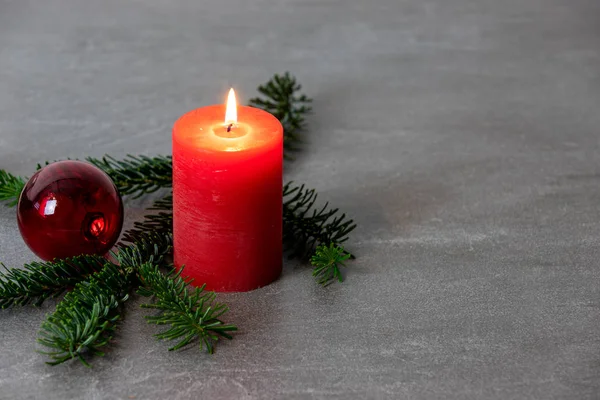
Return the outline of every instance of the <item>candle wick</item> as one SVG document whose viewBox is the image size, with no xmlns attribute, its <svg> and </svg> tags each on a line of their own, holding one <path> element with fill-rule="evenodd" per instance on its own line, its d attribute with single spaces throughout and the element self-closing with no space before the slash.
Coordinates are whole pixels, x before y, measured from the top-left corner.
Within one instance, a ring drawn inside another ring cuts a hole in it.
<svg viewBox="0 0 600 400">
<path fill-rule="evenodd" d="M 227 132 L 230 132 L 232 128 L 233 124 L 229 124 L 227 128 Z"/>
</svg>

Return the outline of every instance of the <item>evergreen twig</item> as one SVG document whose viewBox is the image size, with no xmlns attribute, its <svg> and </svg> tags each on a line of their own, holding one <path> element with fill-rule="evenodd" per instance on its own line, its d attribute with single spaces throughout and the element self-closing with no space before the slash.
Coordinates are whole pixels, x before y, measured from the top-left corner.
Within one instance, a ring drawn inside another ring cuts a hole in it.
<svg viewBox="0 0 600 400">
<path fill-rule="evenodd" d="M 4 170 L 0 170 L 0 202 L 7 202 L 7 205 L 12 207 L 16 205 L 18 201 L 21 192 L 25 185 L 26 180 L 21 177 L 13 175 Z"/>
<path fill-rule="evenodd" d="M 172 232 L 173 226 L 173 215 L 172 211 L 173 207 L 173 202 L 172 193 L 163 198 L 155 201 L 152 207 L 148 208 L 149 211 L 159 211 L 158 213 L 146 215 L 142 221 L 136 221 L 133 228 L 127 231 L 123 236 L 122 241 L 128 243 L 135 243 L 139 238 L 144 236 L 148 232 L 155 232 L 160 234 L 164 234 Z"/>
<path fill-rule="evenodd" d="M 13 268 L 9 269 L 0 263 L 6 271 L 0 273 L 0 308 L 6 308 L 17 305 L 25 305 L 32 303 L 37 306 L 41 305 L 48 297 L 57 297 L 77 283 L 86 279 L 95 272 L 99 271 L 107 261 L 99 256 L 91 255 L 89 256 L 80 256 L 47 262 L 34 262 L 24 265 L 24 269 Z"/>
<path fill-rule="evenodd" d="M 219 318 L 228 311 L 228 306 L 214 301 L 216 296 L 213 292 L 204 292 L 204 287 L 187 290 L 187 283 L 180 276 L 182 270 L 176 272 L 172 269 L 165 275 L 159 269 L 159 265 L 164 264 L 164 257 L 172 251 L 172 233 L 164 231 L 151 231 L 145 233 L 141 230 L 134 234 L 127 232 L 131 237 L 135 237 L 135 244 L 122 247 L 115 256 L 126 270 L 132 270 L 137 274 L 139 285 L 137 293 L 146 297 L 154 297 L 157 302 L 141 305 L 145 308 L 153 308 L 162 311 L 159 315 L 146 317 L 148 322 L 159 325 L 169 324 L 171 328 L 164 332 L 157 334 L 156 338 L 169 340 L 182 339 L 168 350 L 176 350 L 198 339 L 201 348 L 205 347 L 209 353 L 213 353 L 215 342 L 221 337 L 232 339 L 228 332 L 237 330 L 236 326 L 224 324 Z M 167 204 L 169 197 L 155 203 L 155 207 L 160 208 Z"/>
<path fill-rule="evenodd" d="M 131 281 L 130 276 L 117 266 L 111 263 L 107 263 L 102 270 L 91 276 L 88 280 L 78 283 L 72 291 L 68 293 L 58 305 L 54 313 L 50 314 L 42 325 L 39 335 L 38 342 L 53 351 L 39 351 L 51 358 L 47 364 L 54 365 L 76 358 L 89 368 L 89 364 L 84 358 L 86 354 L 94 356 L 104 354 L 101 348 L 107 345 L 113 336 L 120 316 L 119 307 L 128 297 L 128 293 L 131 288 Z"/>
<path fill-rule="evenodd" d="M 149 323 L 160 325 L 170 325 L 169 329 L 156 335 L 160 339 L 180 341 L 169 349 L 170 351 L 179 349 L 189 344 L 198 339 L 201 350 L 204 346 L 210 354 L 214 352 L 214 344 L 220 338 L 233 339 L 229 332 L 238 330 L 236 326 L 223 323 L 219 318 L 229 310 L 225 304 L 215 302 L 215 292 L 204 292 L 204 286 L 188 290 L 186 281 L 179 277 L 183 269 L 176 273 L 163 274 L 156 265 L 147 263 L 139 266 L 137 272 L 141 285 L 137 293 L 146 297 L 153 297 L 157 300 L 153 303 L 143 304 L 142 307 L 156 309 L 160 311 L 159 315 L 145 317 Z"/>
<path fill-rule="evenodd" d="M 129 245 L 119 244 L 117 252 L 112 254 L 118 261 L 122 268 L 129 272 L 136 272 L 140 265 L 147 263 L 163 266 L 166 265 L 166 258 L 172 254 L 173 246 L 172 232 L 158 232 L 150 231 L 137 235 L 135 243 Z"/>
<path fill-rule="evenodd" d="M 317 246 L 331 244 L 340 245 L 346 241 L 350 232 L 356 228 L 356 224 L 344 214 L 339 215 L 339 208 L 328 208 L 330 203 L 325 203 L 321 208 L 315 207 L 318 193 L 313 189 L 306 189 L 305 185 L 295 186 L 291 181 L 284 186 L 283 193 L 283 242 L 292 257 L 309 257 Z"/>
<path fill-rule="evenodd" d="M 265 97 L 257 97 L 250 99 L 250 105 L 264 110 L 275 116 L 281 123 L 284 129 L 284 148 L 286 158 L 291 158 L 289 153 L 298 150 L 298 145 L 302 142 L 300 134 L 305 128 L 305 115 L 311 112 L 312 108 L 307 105 L 313 101 L 305 95 L 297 95 L 302 87 L 288 71 L 281 75 L 276 74 L 269 81 L 264 84 L 259 86 L 258 91 Z"/>
<path fill-rule="evenodd" d="M 329 246 L 321 245 L 316 248 L 315 253 L 311 258 L 311 263 L 314 267 L 313 274 L 319 284 L 326 286 L 330 285 L 336 278 L 339 282 L 343 282 L 343 278 L 339 267 L 345 266 L 344 262 L 352 256 L 342 248 L 332 243 Z"/>
<path fill-rule="evenodd" d="M 113 256 L 120 262 L 119 266 L 106 260 L 103 268 L 85 280 L 76 284 L 74 289 L 66 295 L 54 311 L 42 325 L 38 342 L 54 351 L 41 351 L 52 359 L 48 364 L 55 365 L 76 358 L 89 367 L 84 355 L 96 356 L 105 354 L 99 349 L 108 345 L 113 336 L 120 316 L 119 308 L 128 298 L 128 294 L 135 285 L 134 274 L 140 265 L 154 263 L 159 264 L 172 248 L 172 239 L 170 234 L 164 235 L 149 232 L 134 245 L 121 247 Z M 99 256 L 81 256 L 80 259 L 88 261 Z"/>
<path fill-rule="evenodd" d="M 86 158 L 86 160 L 106 172 L 112 179 L 122 195 L 131 195 L 135 198 L 139 197 L 145 194 L 152 193 L 162 188 L 172 186 L 172 156 L 160 156 L 150 157 L 142 155 L 137 156 L 129 155 L 124 160 L 118 160 L 110 156 L 106 155 L 100 159 L 91 157 Z"/>
</svg>

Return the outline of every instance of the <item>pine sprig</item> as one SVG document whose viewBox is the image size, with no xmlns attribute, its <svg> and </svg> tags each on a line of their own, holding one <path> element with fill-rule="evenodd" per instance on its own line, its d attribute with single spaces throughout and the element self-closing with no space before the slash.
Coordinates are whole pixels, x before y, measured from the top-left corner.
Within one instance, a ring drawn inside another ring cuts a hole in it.
<svg viewBox="0 0 600 400">
<path fill-rule="evenodd" d="M 25 185 L 26 181 L 21 177 L 11 174 L 4 170 L 0 170 L 0 202 L 7 202 L 7 205 L 12 207 L 16 205 L 18 201 L 21 192 Z"/>
<path fill-rule="evenodd" d="M 318 193 L 313 189 L 306 189 L 304 185 L 296 186 L 290 181 L 283 188 L 283 240 L 292 257 L 307 257 L 311 255 L 316 247 L 323 244 L 327 245 L 332 243 L 338 246 L 346 241 L 350 232 L 356 228 L 356 224 L 344 214 L 339 215 L 339 208 L 328 208 L 330 203 L 326 203 L 320 208 L 315 207 Z"/>
<path fill-rule="evenodd" d="M 173 271 L 166 275 L 161 272 L 156 264 L 147 263 L 140 266 L 137 271 L 141 285 L 137 293 L 145 297 L 154 297 L 156 302 L 142 305 L 142 307 L 160 310 L 160 314 L 146 317 L 148 323 L 159 325 L 170 325 L 169 329 L 156 335 L 160 339 L 179 341 L 169 349 L 170 351 L 179 349 L 198 339 L 200 349 L 205 347 L 209 353 L 213 353 L 215 344 L 220 338 L 233 339 L 229 332 L 238 330 L 236 326 L 223 323 L 219 318 L 229 310 L 225 304 L 215 302 L 215 292 L 204 292 L 204 286 L 188 290 L 186 281 L 180 277 L 182 269 L 177 273 Z"/>
<path fill-rule="evenodd" d="M 172 238 L 170 234 L 162 235 L 149 231 L 145 236 L 140 238 L 134 245 L 121 247 L 113 256 L 119 261 L 120 266 L 104 260 L 104 267 L 87 279 L 75 285 L 74 289 L 66 295 L 57 307 L 56 311 L 49 316 L 42 326 L 38 342 L 54 351 L 42 351 L 53 360 L 48 363 L 54 365 L 76 358 L 89 367 L 84 355 L 101 356 L 105 353 L 99 349 L 108 345 L 114 334 L 120 316 L 119 308 L 128 298 L 128 294 L 135 286 L 136 273 L 140 265 L 155 263 L 160 264 L 172 248 Z M 97 256 L 80 256 L 82 260 L 101 259 Z"/>
<path fill-rule="evenodd" d="M 136 243 L 140 237 L 144 237 L 147 232 L 154 232 L 161 234 L 171 233 L 173 228 L 173 201 L 172 194 L 170 194 L 161 199 L 155 201 L 152 207 L 148 208 L 149 211 L 159 211 L 157 213 L 146 215 L 142 221 L 138 221 L 134 223 L 134 227 L 126 232 L 123 236 L 122 241 L 126 243 Z"/>
<path fill-rule="evenodd" d="M 80 256 L 47 262 L 34 262 L 24 265 L 24 269 L 13 268 L 9 269 L 0 263 L 6 271 L 0 272 L 0 308 L 7 308 L 12 306 L 32 304 L 39 307 L 47 298 L 60 296 L 65 290 L 73 287 L 77 283 L 86 279 L 91 275 L 101 269 L 106 262 L 102 257 L 93 255 Z"/>
<path fill-rule="evenodd" d="M 286 157 L 290 158 L 289 152 L 298 150 L 298 146 L 301 142 L 300 133 L 305 129 L 305 115 L 311 112 L 312 108 L 307 105 L 313 101 L 305 95 L 296 94 L 301 90 L 302 86 L 298 84 L 295 77 L 286 72 L 282 75 L 275 74 L 273 78 L 264 84 L 259 86 L 258 91 L 265 97 L 257 97 L 250 99 L 250 105 L 264 110 L 275 116 L 281 123 L 284 129 L 284 148 L 286 152 Z"/>
<path fill-rule="evenodd" d="M 119 244 L 117 251 L 112 253 L 114 257 L 125 271 L 130 272 L 136 272 L 140 265 L 148 263 L 156 265 L 165 265 L 165 258 L 172 254 L 173 244 L 172 232 L 163 232 L 149 231 L 139 234 L 136 238 L 136 242 L 130 245 Z M 129 230 L 126 234 L 131 234 Z"/>
<path fill-rule="evenodd" d="M 172 236 L 170 232 L 151 231 L 144 233 L 140 232 L 135 234 L 136 241 L 133 245 L 122 247 L 115 256 L 126 271 L 134 271 L 137 276 L 139 285 L 137 293 L 146 297 L 154 297 L 157 302 L 141 305 L 145 308 L 151 308 L 161 310 L 159 315 L 146 317 L 148 322 L 159 325 L 169 324 L 171 328 L 155 336 L 160 339 L 173 340 L 181 339 L 178 343 L 168 350 L 176 350 L 187 345 L 193 341 L 198 339 L 201 350 L 204 346 L 210 354 L 214 351 L 214 346 L 220 337 L 233 339 L 229 332 L 237 330 L 236 326 L 224 324 L 219 318 L 228 311 L 228 306 L 215 302 L 216 295 L 212 292 L 204 292 L 204 287 L 188 290 L 187 283 L 180 276 L 182 270 L 176 272 L 172 268 L 169 273 L 164 274 L 159 270 L 159 266 L 164 264 L 164 258 L 172 252 Z M 155 205 L 160 208 L 164 201 L 159 201 Z"/>
<path fill-rule="evenodd" d="M 78 283 L 72 291 L 68 293 L 58 305 L 54 313 L 50 314 L 42 325 L 39 335 L 38 342 L 52 351 L 41 351 L 41 353 L 49 356 L 51 360 L 47 364 L 56 365 L 77 357 L 85 366 L 90 366 L 85 358 L 86 354 L 92 356 L 105 355 L 101 349 L 113 338 L 117 323 L 120 318 L 119 307 L 127 300 L 131 285 L 131 278 L 121 268 L 111 263 L 107 263 L 102 270 L 91 276 L 88 280 Z"/>
<path fill-rule="evenodd" d="M 332 283 L 336 279 L 341 283 L 343 279 L 340 268 L 345 266 L 344 262 L 352 256 L 342 248 L 332 243 L 329 246 L 321 245 L 316 248 L 315 253 L 311 258 L 311 263 L 314 267 L 313 274 L 319 284 L 326 286 Z"/>
<path fill-rule="evenodd" d="M 131 195 L 135 198 L 139 197 L 145 194 L 152 193 L 162 188 L 172 186 L 172 156 L 161 156 L 149 157 L 141 155 L 139 156 L 128 155 L 124 160 L 119 160 L 107 155 L 100 159 L 91 157 L 86 158 L 87 161 L 101 169 L 109 175 L 119 190 L 122 195 Z"/>
</svg>

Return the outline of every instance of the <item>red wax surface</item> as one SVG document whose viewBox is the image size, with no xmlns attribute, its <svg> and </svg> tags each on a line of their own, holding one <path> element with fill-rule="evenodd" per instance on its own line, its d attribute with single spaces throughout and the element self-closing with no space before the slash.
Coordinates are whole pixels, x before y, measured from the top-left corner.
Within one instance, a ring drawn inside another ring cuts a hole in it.
<svg viewBox="0 0 600 400">
<path fill-rule="evenodd" d="M 282 187 L 283 129 L 278 120 L 270 114 L 257 108 L 238 106 L 238 123 L 228 133 L 224 123 L 225 105 L 214 105 L 194 110 L 182 116 L 175 124 L 173 130 L 173 172 L 174 258 L 177 267 L 185 266 L 182 276 L 192 278 L 195 286 L 205 284 L 210 291 L 247 291 L 269 284 L 280 276 L 282 264 Z"/>
<path fill-rule="evenodd" d="M 44 260 L 50 260 L 88 254 L 105 255 L 117 241 L 123 222 L 123 205 L 117 189 L 112 181 L 103 171 L 88 163 L 77 161 L 60 161 L 46 166 L 35 173 L 29 180 L 22 191 L 17 209 L 17 220 L 20 231 L 25 242 L 34 253 Z"/>
</svg>

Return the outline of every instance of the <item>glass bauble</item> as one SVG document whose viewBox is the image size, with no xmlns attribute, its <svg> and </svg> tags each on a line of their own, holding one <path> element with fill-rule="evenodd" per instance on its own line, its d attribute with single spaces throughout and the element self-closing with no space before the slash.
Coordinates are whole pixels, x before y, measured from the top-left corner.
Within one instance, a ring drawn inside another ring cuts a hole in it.
<svg viewBox="0 0 600 400">
<path fill-rule="evenodd" d="M 85 254 L 105 255 L 117 241 L 123 225 L 123 207 L 122 200 L 116 187 L 108 175 L 96 167 L 86 162 L 66 160 L 49 164 L 35 173 L 26 184 L 20 196 L 17 211 L 18 225 L 24 241 L 35 254 L 44 260 L 69 257 Z"/>
</svg>

